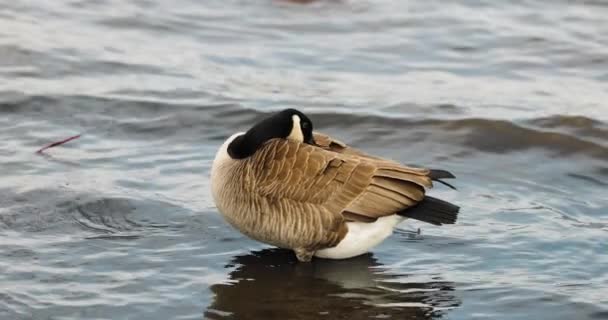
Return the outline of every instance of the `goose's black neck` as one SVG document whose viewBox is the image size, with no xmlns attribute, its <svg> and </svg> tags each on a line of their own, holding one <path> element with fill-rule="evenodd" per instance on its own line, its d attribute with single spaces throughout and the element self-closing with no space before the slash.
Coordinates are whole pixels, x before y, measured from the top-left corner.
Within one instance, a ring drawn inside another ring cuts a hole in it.
<svg viewBox="0 0 608 320">
<path fill-rule="evenodd" d="M 270 139 L 261 139 L 258 135 L 250 134 L 248 130 L 248 132 L 235 138 L 229 145 L 227 150 L 230 157 L 234 159 L 243 159 L 253 155 L 262 145 L 265 142 Z"/>
<path fill-rule="evenodd" d="M 265 119 L 255 125 L 244 134 L 234 139 L 228 147 L 228 154 L 234 159 L 243 159 L 253 155 L 264 143 L 273 138 L 284 138 L 288 136 L 292 127 L 292 122 L 290 118 L 278 117 L 282 114 L 278 114 Z"/>
<path fill-rule="evenodd" d="M 257 123 L 244 134 L 237 137 L 230 143 L 227 150 L 230 157 L 234 159 L 243 159 L 251 156 L 266 142 L 274 138 L 287 138 L 293 130 L 301 130 L 305 143 L 314 143 L 312 136 L 312 124 L 308 118 L 302 113 L 294 109 L 286 109 L 271 116 Z M 299 123 L 294 123 L 294 115 L 300 119 Z M 301 123 L 306 123 L 306 130 L 302 130 Z"/>
</svg>

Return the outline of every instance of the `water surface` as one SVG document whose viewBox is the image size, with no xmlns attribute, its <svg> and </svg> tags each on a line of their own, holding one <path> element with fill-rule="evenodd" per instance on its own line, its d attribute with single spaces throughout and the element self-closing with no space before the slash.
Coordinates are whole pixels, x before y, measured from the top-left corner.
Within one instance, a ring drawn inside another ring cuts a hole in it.
<svg viewBox="0 0 608 320">
<path fill-rule="evenodd" d="M 600 1 L 456 1 L 449 3 L 437 1 L 178 1 L 29 1 L 5 3 L 0 10 L 0 248 L 0 319 L 599 319 L 608 318 L 608 105 L 608 6 Z M 456 175 L 457 192 L 440 186 L 430 192 L 463 208 L 457 225 L 438 227 L 410 221 L 370 254 L 344 261 L 317 261 L 299 265 L 291 254 L 251 241 L 230 228 L 218 214 L 209 193 L 209 171 L 216 148 L 234 131 L 247 129 L 254 121 L 284 107 L 297 107 L 309 114 L 317 128 L 362 149 L 406 163 L 448 169 Z M 42 156 L 33 153 L 45 143 L 83 132 L 83 137 Z"/>
</svg>

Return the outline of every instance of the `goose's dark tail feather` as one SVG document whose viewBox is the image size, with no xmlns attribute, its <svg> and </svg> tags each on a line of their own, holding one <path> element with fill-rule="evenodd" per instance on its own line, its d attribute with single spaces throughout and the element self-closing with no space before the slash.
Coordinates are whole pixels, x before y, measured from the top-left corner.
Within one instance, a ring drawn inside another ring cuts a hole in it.
<svg viewBox="0 0 608 320">
<path fill-rule="evenodd" d="M 452 185 L 446 182 L 441 180 L 442 179 L 452 179 L 456 177 L 451 173 L 445 170 L 435 169 L 430 169 L 430 171 L 428 175 L 431 179 L 431 180 L 436 181 L 449 187 L 455 190 L 457 189 Z"/>
<path fill-rule="evenodd" d="M 402 216 L 418 220 L 436 225 L 449 224 L 453 224 L 456 222 L 458 213 L 460 209 L 458 206 L 442 200 L 428 196 L 427 196 L 416 205 L 400 212 L 398 214 Z"/>
</svg>

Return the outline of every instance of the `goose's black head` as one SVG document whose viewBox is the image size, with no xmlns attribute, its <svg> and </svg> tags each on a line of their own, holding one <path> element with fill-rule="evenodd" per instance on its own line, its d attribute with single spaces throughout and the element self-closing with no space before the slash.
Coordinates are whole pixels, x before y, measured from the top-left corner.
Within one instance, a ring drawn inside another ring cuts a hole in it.
<svg viewBox="0 0 608 320">
<path fill-rule="evenodd" d="M 262 120 L 256 124 L 244 134 L 234 139 L 228 147 L 228 153 L 232 159 L 241 159 L 246 158 L 252 155 L 266 142 L 271 139 L 276 138 L 289 139 L 314 145 L 312 121 L 303 113 L 295 109 L 285 109 Z"/>
</svg>

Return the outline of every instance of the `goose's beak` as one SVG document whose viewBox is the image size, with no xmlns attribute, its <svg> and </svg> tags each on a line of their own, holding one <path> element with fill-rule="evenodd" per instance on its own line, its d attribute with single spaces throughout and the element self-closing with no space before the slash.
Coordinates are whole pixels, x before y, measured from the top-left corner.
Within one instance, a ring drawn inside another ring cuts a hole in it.
<svg viewBox="0 0 608 320">
<path fill-rule="evenodd" d="M 310 138 L 305 141 L 305 143 L 312 145 L 316 145 L 316 143 L 313 137 L 311 136 Z"/>
</svg>

